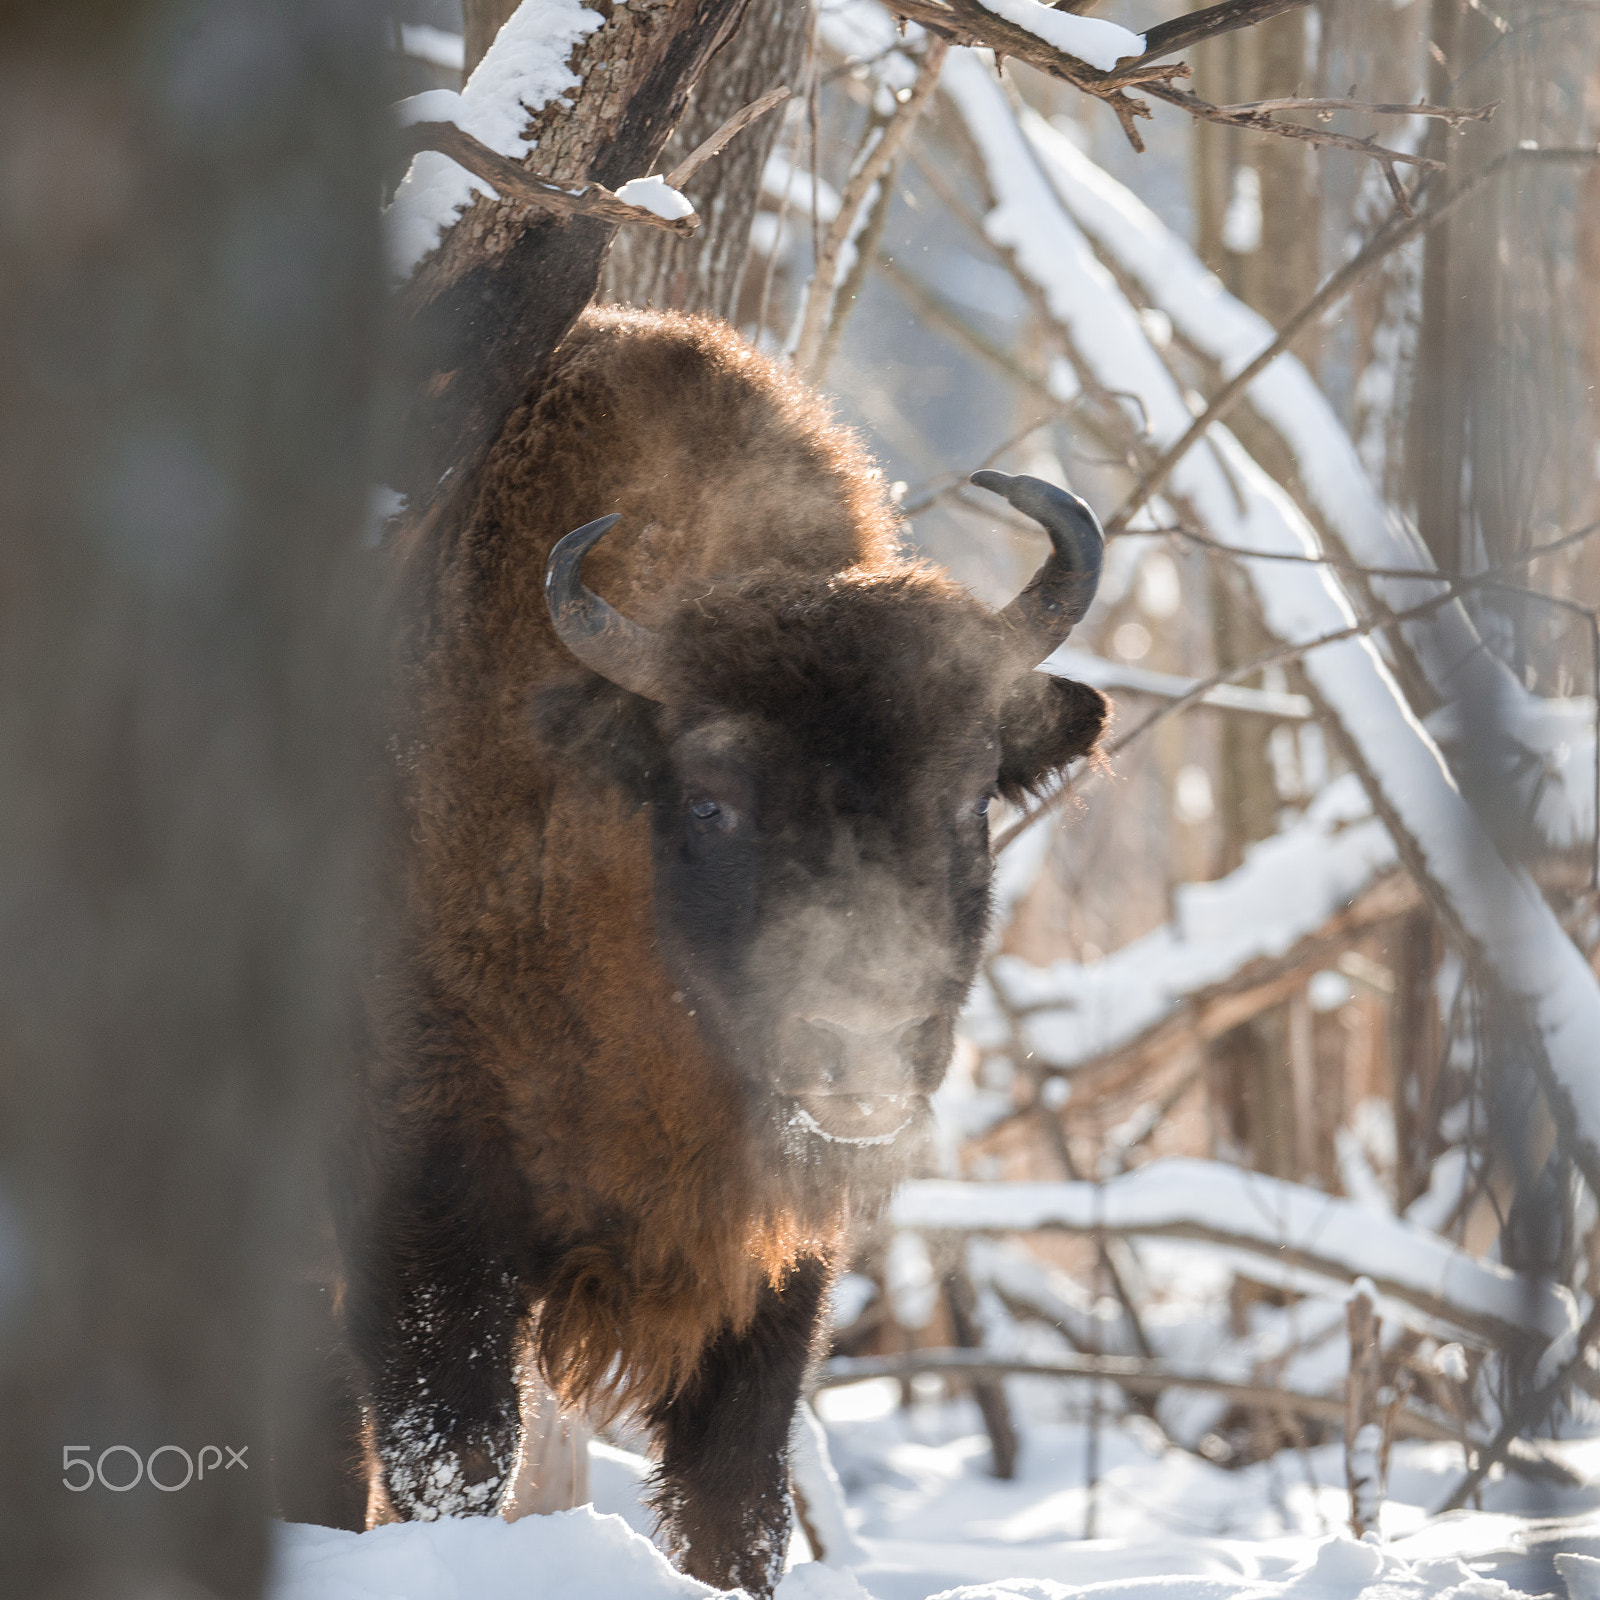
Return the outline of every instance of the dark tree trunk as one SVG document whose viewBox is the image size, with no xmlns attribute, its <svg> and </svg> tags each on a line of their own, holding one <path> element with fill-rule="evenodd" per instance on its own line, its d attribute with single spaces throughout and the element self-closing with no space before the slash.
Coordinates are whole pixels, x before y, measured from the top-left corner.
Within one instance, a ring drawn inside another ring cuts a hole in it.
<svg viewBox="0 0 1600 1600">
<path fill-rule="evenodd" d="M 594 293 L 614 229 L 599 220 L 531 211 L 521 203 L 479 198 L 399 294 L 399 309 L 409 323 L 420 381 L 406 388 L 386 480 L 420 508 L 429 504 L 447 474 L 452 485 L 469 476 Z M 558 181 L 596 180 L 611 189 L 649 172 L 707 63 L 738 26 L 748 0 L 675 0 L 672 4 L 615 6 L 608 20 L 575 49 L 569 64 L 584 82 L 575 104 L 558 100 L 533 119 L 528 167 Z"/>
<path fill-rule="evenodd" d="M 734 320 L 749 249 L 751 224 L 758 207 L 761 177 L 784 120 L 781 109 L 763 117 L 702 168 L 686 189 L 704 223 L 697 236 L 686 240 L 660 231 L 632 230 L 615 241 L 602 278 L 601 298 L 610 301 L 696 311 Z M 740 109 L 780 83 L 799 93 L 810 11 L 804 0 L 768 0 L 750 11 L 733 40 L 714 59 L 694 91 L 688 110 L 660 155 L 658 167 L 667 172 Z"/>
<path fill-rule="evenodd" d="M 17 0 L 0 10 L 0 286 L 0 473 L 6 486 L 0 552 L 0 1344 L 0 1587 L 29 1597 L 256 1594 L 268 1552 L 271 1365 L 298 1341 L 290 1279 L 320 1182 L 320 1138 L 349 1047 L 346 973 L 362 848 L 359 760 L 369 675 L 356 572 L 370 463 L 368 400 L 384 292 L 373 198 L 381 169 L 380 16 L 365 0 L 295 0 L 255 7 L 210 0 Z"/>
</svg>

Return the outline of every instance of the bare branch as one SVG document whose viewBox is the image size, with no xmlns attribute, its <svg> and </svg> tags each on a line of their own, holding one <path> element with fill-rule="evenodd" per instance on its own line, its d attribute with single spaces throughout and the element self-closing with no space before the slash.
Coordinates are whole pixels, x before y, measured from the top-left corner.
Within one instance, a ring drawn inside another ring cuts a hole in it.
<svg viewBox="0 0 1600 1600">
<path fill-rule="evenodd" d="M 716 155 L 740 132 L 767 112 L 790 97 L 792 92 L 787 86 L 779 85 L 769 91 L 758 100 L 740 110 L 698 146 L 666 176 L 666 182 L 672 189 L 681 189 L 707 161 Z"/>
<path fill-rule="evenodd" d="M 1270 101 L 1251 106 L 1217 106 L 1175 86 L 1175 80 L 1191 75 L 1186 63 L 1161 64 L 1155 58 L 1217 34 L 1255 25 L 1292 8 L 1302 0 L 1232 0 L 1148 31 L 1144 55 L 1129 59 L 1106 73 L 1052 46 L 1038 36 L 990 11 L 980 0 L 886 0 L 892 11 L 955 43 L 990 46 L 999 57 L 1012 56 L 1109 104 L 1135 150 L 1145 149 L 1135 121 L 1151 117 L 1149 105 L 1124 92 L 1133 87 L 1184 110 L 1197 119 L 1288 138 L 1320 147 L 1345 149 L 1386 164 L 1401 162 L 1442 171 L 1442 163 L 1344 134 L 1279 120 L 1268 111 L 1303 109 L 1330 114 L 1332 109 L 1378 110 L 1351 102 Z M 1426 107 L 1452 123 L 1492 116 L 1493 106 L 1463 111 Z M 1400 199 L 1401 210 L 1409 210 L 1409 199 Z"/>
<path fill-rule="evenodd" d="M 1395 103 L 1371 103 L 1350 99 L 1309 99 L 1285 98 L 1215 107 L 1219 112 L 1231 116 L 1249 116 L 1288 111 L 1298 111 L 1321 115 L 1342 111 L 1375 115 L 1403 115 L 1439 119 L 1453 126 L 1490 119 L 1502 102 L 1496 101 L 1478 107 L 1462 108 L 1434 105 L 1419 101 L 1415 104 Z"/>
<path fill-rule="evenodd" d="M 1182 436 L 1157 459 L 1106 525 L 1108 535 L 1125 530 L 1134 515 L 1163 487 L 1175 466 L 1204 435 L 1211 425 L 1227 416 L 1257 376 L 1288 347 L 1302 330 L 1346 295 L 1384 258 L 1438 221 L 1509 168 L 1526 163 L 1539 164 L 1600 159 L 1600 147 L 1557 147 L 1541 149 L 1518 149 L 1504 152 L 1419 215 L 1391 218 L 1356 256 L 1330 276 L 1311 298 L 1285 322 L 1275 339 L 1226 383 Z"/>
<path fill-rule="evenodd" d="M 944 38 L 931 37 L 926 48 L 913 86 L 857 161 L 841 195 L 838 212 L 828 230 L 816 262 L 795 351 L 795 365 L 799 371 L 810 376 L 818 364 L 835 301 L 842 258 L 854 232 L 858 214 L 876 185 L 886 178 L 934 90 L 948 47 Z"/>
<path fill-rule="evenodd" d="M 1476 1462 L 1440 1509 L 1438 1514 L 1462 1508 L 1494 1465 L 1509 1454 L 1514 1443 L 1524 1434 L 1541 1423 L 1552 1406 L 1584 1366 L 1589 1351 L 1600 1339 L 1600 1302 L 1596 1302 L 1579 1333 L 1571 1356 L 1545 1385 L 1533 1391 L 1513 1410 L 1494 1440 L 1478 1453 Z"/>
<path fill-rule="evenodd" d="M 1214 105 L 1187 91 L 1177 89 L 1168 84 L 1149 83 L 1143 87 L 1150 95 L 1185 110 L 1194 118 L 1232 127 L 1284 137 L 1322 148 L 1336 148 L 1367 156 L 1384 164 L 1400 162 L 1429 170 L 1444 171 L 1444 163 L 1435 159 L 1379 145 L 1370 140 L 1296 123 L 1280 121 L 1269 115 Z"/>
<path fill-rule="evenodd" d="M 1128 1357 L 1065 1353 L 1046 1359 L 1007 1359 L 984 1350 L 928 1349 L 887 1356 L 835 1357 L 827 1363 L 812 1386 L 816 1391 L 885 1377 L 908 1377 L 923 1373 L 997 1377 L 1009 1375 L 1108 1380 L 1131 1394 L 1155 1396 L 1172 1387 L 1216 1394 L 1244 1407 L 1273 1411 L 1287 1410 L 1320 1422 L 1342 1423 L 1345 1402 L 1334 1397 L 1301 1394 L 1271 1385 L 1231 1382 L 1211 1375 L 1170 1367 L 1159 1361 Z M 1458 1430 L 1408 1407 L 1396 1414 L 1396 1432 L 1401 1436 L 1437 1442 L 1459 1443 Z"/>
<path fill-rule="evenodd" d="M 1197 682 L 1191 690 L 1167 702 L 1103 748 L 1101 754 L 1107 761 L 1160 723 L 1202 701 L 1209 691 L 1267 667 L 1295 660 L 1323 646 L 1369 635 L 1381 628 L 1428 616 L 1452 601 L 1465 589 L 1475 585 L 1472 579 L 1441 580 L 1448 585 L 1426 602 L 1399 612 L 1388 612 L 1307 641 L 1280 645 L 1255 658 Z M 1064 803 L 1073 791 L 1071 781 L 1042 799 L 998 835 L 991 847 L 991 855 L 997 855 L 1038 820 Z"/>
<path fill-rule="evenodd" d="M 1134 119 L 1150 117 L 1149 107 L 1122 92 L 1128 87 L 1146 86 L 1188 76 L 1190 70 L 1186 63 L 1154 64 L 1142 56 L 1108 74 L 1052 46 L 1037 35 L 989 11 L 979 0 L 887 0 L 888 8 L 897 15 L 917 22 L 929 33 L 953 43 L 992 48 L 999 57 L 1013 56 L 1106 102 L 1114 109 L 1136 151 L 1145 148 L 1133 125 Z"/>
<path fill-rule="evenodd" d="M 1151 60 L 1186 49 L 1192 45 L 1224 33 L 1255 26 L 1302 5 L 1308 0 L 1225 0 L 1223 3 L 1175 17 L 1146 31 L 1144 60 Z"/>
<path fill-rule="evenodd" d="M 429 149 L 445 155 L 492 186 L 502 198 L 515 198 L 540 208 L 575 215 L 592 216 L 610 224 L 650 226 L 690 237 L 701 222 L 695 213 L 671 220 L 622 201 L 610 190 L 592 181 L 575 187 L 557 183 L 527 170 L 452 123 L 424 121 L 409 125 L 401 134 L 401 145 L 410 155 Z"/>
</svg>

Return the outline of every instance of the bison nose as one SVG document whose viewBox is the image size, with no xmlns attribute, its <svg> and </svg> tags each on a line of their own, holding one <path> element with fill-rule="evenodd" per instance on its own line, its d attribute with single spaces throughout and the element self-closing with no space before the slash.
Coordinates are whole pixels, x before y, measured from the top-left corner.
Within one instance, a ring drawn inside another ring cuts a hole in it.
<svg viewBox="0 0 1600 1600">
<path fill-rule="evenodd" d="M 795 1019 L 805 1061 L 800 1074 L 809 1092 L 847 1096 L 903 1095 L 911 1086 L 913 1048 L 920 1031 L 931 1019 L 924 1016 L 903 1018 L 881 1028 L 866 1029 L 823 1015 L 813 1015 Z"/>
</svg>

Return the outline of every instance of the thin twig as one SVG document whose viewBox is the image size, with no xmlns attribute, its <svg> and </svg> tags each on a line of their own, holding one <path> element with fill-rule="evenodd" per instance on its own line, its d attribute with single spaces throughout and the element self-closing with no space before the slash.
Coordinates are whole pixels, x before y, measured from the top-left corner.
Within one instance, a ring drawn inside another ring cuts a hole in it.
<svg viewBox="0 0 1600 1600">
<path fill-rule="evenodd" d="M 787 175 L 777 211 L 772 246 L 765 263 L 756 321 L 754 342 L 758 347 L 766 330 L 771 292 L 795 179 L 798 171 L 798 158 L 805 122 L 803 116 L 795 119 L 795 128 L 787 161 Z"/>
<path fill-rule="evenodd" d="M 1342 111 L 1379 115 L 1411 115 L 1442 120 L 1452 126 L 1489 119 L 1502 103 L 1497 101 L 1482 106 L 1466 108 L 1434 105 L 1419 101 L 1415 104 L 1362 102 L 1354 99 L 1300 99 L 1290 97 L 1215 107 L 1218 111 L 1231 116 L 1245 116 L 1288 111 L 1323 113 Z"/>
<path fill-rule="evenodd" d="M 1462 589 L 1471 586 L 1472 580 L 1443 580 L 1449 585 L 1443 592 L 1414 607 L 1368 619 L 1307 641 L 1280 645 L 1259 656 L 1199 681 L 1184 694 L 1163 704 L 1134 727 L 1102 747 L 1101 757 L 1107 759 L 1123 750 L 1157 724 L 1200 702 L 1207 692 L 1269 666 L 1295 660 L 1322 646 L 1364 637 L 1379 629 L 1427 616 L 1457 598 Z M 1029 827 L 1063 803 L 1073 791 L 1070 780 L 1003 830 L 994 841 L 990 852 L 995 857 Z"/>
<path fill-rule="evenodd" d="M 817 365 L 834 305 L 841 260 L 854 232 L 858 214 L 876 185 L 885 180 L 935 88 L 949 45 L 937 36 L 928 41 L 914 84 L 874 137 L 869 127 L 867 141 L 841 194 L 838 212 L 831 223 L 816 260 L 795 350 L 795 367 L 809 376 Z"/>
<path fill-rule="evenodd" d="M 1373 566 L 1336 556 L 1259 551 L 1223 543 L 1181 523 L 1156 529 L 1134 530 L 1142 536 L 1155 533 L 1179 537 L 1214 552 L 1232 557 L 1331 567 L 1369 577 L 1442 582 L 1455 581 L 1436 567 L 1418 568 Z M 1600 530 L 1600 520 L 1542 545 L 1532 546 L 1495 566 L 1467 576 L 1474 582 L 1487 583 L 1503 573 L 1514 571 L 1547 555 L 1591 537 Z M 1573 602 L 1573 606 L 1587 615 L 1589 610 Z"/>
<path fill-rule="evenodd" d="M 1399 162 L 1434 171 L 1443 171 L 1446 164 L 1436 159 L 1377 144 L 1372 140 L 1296 123 L 1280 121 L 1268 115 L 1238 112 L 1235 108 L 1217 106 L 1192 93 L 1169 85 L 1152 83 L 1142 86 L 1151 96 L 1178 107 L 1196 119 L 1236 128 L 1277 135 L 1323 148 L 1343 149 L 1378 160 L 1380 164 Z"/>
<path fill-rule="evenodd" d="M 672 189 L 681 189 L 704 163 L 716 155 L 742 130 L 770 110 L 790 97 L 792 91 L 786 86 L 780 85 L 770 90 L 759 99 L 737 112 L 696 148 L 666 176 L 666 182 Z"/>
<path fill-rule="evenodd" d="M 1516 1440 L 1539 1424 L 1568 1385 L 1577 1369 L 1585 1362 L 1589 1350 L 1600 1338 L 1600 1301 L 1596 1301 L 1580 1330 L 1572 1356 L 1544 1386 L 1528 1394 L 1512 1412 L 1493 1441 L 1477 1453 L 1477 1460 L 1449 1497 L 1438 1509 L 1436 1515 L 1461 1508 L 1494 1466 L 1505 1457 Z"/>
<path fill-rule="evenodd" d="M 907 498 L 900 506 L 901 516 L 914 517 L 965 485 L 969 475 L 968 468 L 932 481 L 940 487 L 922 489 L 916 498 Z M 1051 414 L 1037 418 L 1024 429 L 999 443 L 972 470 L 983 470 L 990 467 L 1003 456 L 1072 408 L 1076 401 L 1064 403 Z"/>
<path fill-rule="evenodd" d="M 693 235 L 701 221 L 694 212 L 671 220 L 620 200 L 614 192 L 597 183 L 561 184 L 525 169 L 450 122 L 421 121 L 401 129 L 399 144 L 410 155 L 429 149 L 443 154 L 493 187 L 501 198 L 514 198 L 545 209 L 590 217 L 615 225 L 651 226 L 686 237 Z"/>
<path fill-rule="evenodd" d="M 809 376 L 811 383 L 821 386 L 841 343 L 848 319 L 861 293 L 881 242 L 894 196 L 899 163 L 894 163 L 882 177 L 873 194 L 866 219 L 853 238 L 854 248 L 849 266 L 833 297 L 833 302 L 821 348 Z"/>
<path fill-rule="evenodd" d="M 897 1355 L 832 1358 L 817 1376 L 812 1389 L 837 1387 L 883 1377 L 908 1377 L 921 1373 L 998 1376 L 1011 1375 L 1107 1380 L 1133 1394 L 1156 1395 L 1172 1387 L 1216 1394 L 1243 1406 L 1266 1409 L 1287 1408 L 1300 1415 L 1330 1423 L 1343 1421 L 1343 1400 L 1334 1397 L 1300 1394 L 1270 1385 L 1233 1382 L 1207 1374 L 1172 1368 L 1158 1361 L 1129 1357 L 1065 1353 L 1045 1359 L 1006 1359 L 986 1350 L 924 1349 Z M 1397 1434 L 1435 1442 L 1457 1443 L 1458 1434 L 1446 1425 L 1407 1407 L 1396 1416 Z"/>
</svg>

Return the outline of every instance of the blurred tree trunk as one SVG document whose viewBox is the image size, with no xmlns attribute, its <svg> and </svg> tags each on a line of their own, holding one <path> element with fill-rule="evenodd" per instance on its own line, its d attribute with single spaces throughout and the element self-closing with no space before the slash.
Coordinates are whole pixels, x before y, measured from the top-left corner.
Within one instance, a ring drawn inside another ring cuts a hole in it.
<svg viewBox="0 0 1600 1600">
<path fill-rule="evenodd" d="M 1318 156 L 1307 145 L 1198 121 L 1192 129 L 1197 251 L 1231 291 L 1278 326 L 1315 291 L 1320 273 L 1320 204 Z M 1314 70 L 1308 63 L 1308 12 L 1298 8 L 1256 26 L 1211 39 L 1192 52 L 1197 92 L 1221 104 L 1308 92 Z M 1314 371 L 1316 350 L 1314 330 L 1296 342 L 1296 352 Z"/>
<path fill-rule="evenodd" d="M 784 121 L 781 111 L 765 115 L 699 171 L 686 190 L 704 224 L 692 240 L 653 230 L 624 231 L 615 241 L 602 278 L 602 300 L 699 312 L 734 319 L 765 165 Z M 779 83 L 799 92 L 811 8 L 802 0 L 767 0 L 751 10 L 733 40 L 715 57 L 695 89 L 687 111 L 661 153 L 656 166 L 665 173 L 733 115 Z"/>
<path fill-rule="evenodd" d="M 302 1263 L 330 1100 L 349 1051 L 347 962 L 363 857 L 361 763 L 370 672 L 355 571 L 369 471 L 368 406 L 383 293 L 375 207 L 382 130 L 377 7 L 362 0 L 292 0 L 265 8 L 213 0 L 37 1 L 0 9 L 0 276 L 7 312 L 0 329 L 0 464 L 6 486 L 0 591 L 0 1328 L 0 1549 L 7 1592 L 30 1596 L 255 1595 L 267 1560 L 271 1369 L 299 1340 L 288 1279 Z M 66 1447 L 105 1479 L 77 1494 L 62 1485 Z"/>
</svg>

